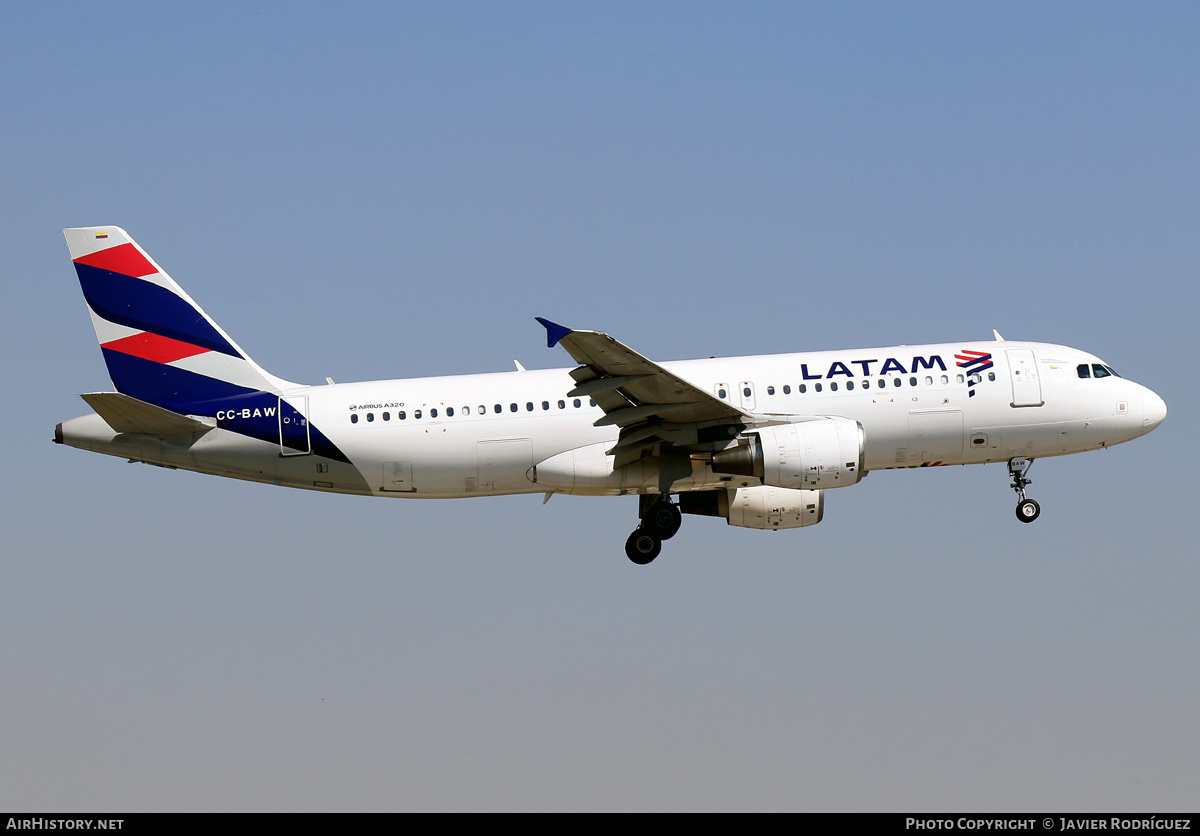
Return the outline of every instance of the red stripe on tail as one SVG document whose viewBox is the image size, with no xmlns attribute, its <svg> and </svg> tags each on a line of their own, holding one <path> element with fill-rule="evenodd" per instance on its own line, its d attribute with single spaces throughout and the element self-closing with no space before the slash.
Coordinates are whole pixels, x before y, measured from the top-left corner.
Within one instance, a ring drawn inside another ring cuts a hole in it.
<svg viewBox="0 0 1200 836">
<path fill-rule="evenodd" d="M 132 243 L 126 243 L 90 254 L 73 260 L 77 263 L 99 268 L 132 277 L 138 278 L 159 272 L 136 248 Z"/>
<path fill-rule="evenodd" d="M 101 348 L 108 349 L 160 363 L 167 363 L 208 352 L 212 350 L 167 337 L 146 332 L 102 344 Z"/>
</svg>

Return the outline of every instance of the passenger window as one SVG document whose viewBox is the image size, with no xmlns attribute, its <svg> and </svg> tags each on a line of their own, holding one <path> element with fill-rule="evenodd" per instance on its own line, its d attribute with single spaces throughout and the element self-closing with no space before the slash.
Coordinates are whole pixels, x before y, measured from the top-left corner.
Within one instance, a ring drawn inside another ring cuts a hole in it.
<svg viewBox="0 0 1200 836">
<path fill-rule="evenodd" d="M 964 383 L 965 381 L 964 375 L 960 374 L 956 375 L 956 382 L 960 384 Z"/>
<path fill-rule="evenodd" d="M 989 381 L 995 381 L 996 377 L 995 373 L 994 372 L 990 372 L 989 371 L 988 376 Z"/>
<path fill-rule="evenodd" d="M 367 413 L 367 420 L 368 422 L 372 422 L 374 421 L 374 417 L 373 413 Z"/>
<path fill-rule="evenodd" d="M 718 397 L 721 399 L 725 399 L 727 396 L 726 392 L 724 388 L 720 388 L 718 391 Z"/>
<path fill-rule="evenodd" d="M 450 407 L 452 408 L 447 408 L 446 411 L 447 417 L 453 417 L 454 413 L 454 408 Z"/>
<path fill-rule="evenodd" d="M 518 405 L 515 403 L 510 403 L 510 412 L 514 413 L 518 411 Z"/>
<path fill-rule="evenodd" d="M 885 388 L 886 384 L 886 379 L 880 378 L 877 382 L 877 386 L 881 389 Z"/>
<path fill-rule="evenodd" d="M 470 415 L 471 411 L 469 406 L 463 406 L 462 411 L 463 415 Z"/>
<path fill-rule="evenodd" d="M 853 390 L 856 384 L 852 381 L 847 381 L 846 386 L 848 391 L 849 390 Z"/>
<path fill-rule="evenodd" d="M 419 409 L 414 411 L 414 419 L 421 419 L 422 415 L 422 411 Z"/>
<path fill-rule="evenodd" d="M 350 419 L 352 424 L 357 424 L 359 419 L 357 414 L 355 413 L 351 413 Z"/>
<path fill-rule="evenodd" d="M 916 386 L 917 384 L 917 378 L 915 377 L 910 377 L 910 386 Z"/>
<path fill-rule="evenodd" d="M 527 411 L 533 411 L 534 407 L 533 403 L 531 402 L 527 402 L 526 407 Z"/>
<path fill-rule="evenodd" d="M 783 388 L 783 393 L 785 394 L 789 394 L 791 393 L 791 389 L 790 385 L 784 385 Z"/>
<path fill-rule="evenodd" d="M 543 401 L 542 403 L 542 407 L 543 411 L 551 409 L 548 401 Z"/>
<path fill-rule="evenodd" d="M 382 412 L 382 417 L 383 421 L 390 421 L 390 413 L 386 412 L 384 412 L 383 414 Z"/>
<path fill-rule="evenodd" d="M 482 415 L 486 414 L 486 406 L 482 404 L 481 403 L 478 407 L 478 412 L 481 416 Z"/>
<path fill-rule="evenodd" d="M 836 391 L 838 390 L 838 386 L 837 382 L 831 382 L 830 387 L 831 391 Z"/>
<path fill-rule="evenodd" d="M 768 386 L 767 389 L 767 394 L 770 395 L 774 395 L 775 393 L 775 388 L 772 386 Z"/>
<path fill-rule="evenodd" d="M 1089 379 L 1091 375 L 1089 365 L 1087 364 L 1079 364 L 1077 367 L 1077 374 L 1080 379 Z"/>
<path fill-rule="evenodd" d="M 502 406 L 498 403 L 494 405 L 494 412 L 499 415 L 502 411 Z"/>
<path fill-rule="evenodd" d="M 565 409 L 566 404 L 564 400 L 559 400 L 557 403 L 559 409 Z"/>
<path fill-rule="evenodd" d="M 400 411 L 397 415 L 398 420 L 405 420 L 406 418 L 406 412 L 402 411 Z"/>
<path fill-rule="evenodd" d="M 901 378 L 898 377 L 893 379 L 894 380 L 894 384 L 892 384 L 896 387 L 901 387 L 902 383 L 903 382 Z"/>
<path fill-rule="evenodd" d="M 798 388 L 798 392 L 801 393 L 805 393 L 807 389 L 806 384 L 800 384 Z"/>
<path fill-rule="evenodd" d="M 573 406 L 578 409 L 581 405 L 581 403 L 580 399 L 574 399 L 573 402 Z"/>
<path fill-rule="evenodd" d="M 743 396 L 748 399 L 751 395 L 751 390 L 749 387 L 745 387 L 743 391 Z"/>
<path fill-rule="evenodd" d="M 435 419 L 438 415 L 438 411 L 436 408 L 432 408 L 431 410 L 430 408 L 430 417 Z"/>
<path fill-rule="evenodd" d="M 933 384 L 933 380 L 932 376 L 926 376 L 925 381 L 925 385 L 928 386 L 932 386 Z"/>
<path fill-rule="evenodd" d="M 822 390 L 822 383 L 818 383 L 814 385 L 814 391 L 817 392 L 821 392 Z"/>
<path fill-rule="evenodd" d="M 940 379 L 942 384 L 946 386 L 949 382 L 949 379 L 947 375 L 942 375 Z"/>
<path fill-rule="evenodd" d="M 597 404 L 594 398 L 590 398 L 589 401 L 589 405 L 593 407 L 595 407 Z"/>
</svg>

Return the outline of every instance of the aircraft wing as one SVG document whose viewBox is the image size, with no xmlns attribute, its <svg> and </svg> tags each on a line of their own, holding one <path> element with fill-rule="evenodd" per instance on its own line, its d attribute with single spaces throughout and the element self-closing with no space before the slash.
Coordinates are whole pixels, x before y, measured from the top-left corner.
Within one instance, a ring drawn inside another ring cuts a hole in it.
<svg viewBox="0 0 1200 836">
<path fill-rule="evenodd" d="M 571 373 L 577 384 L 568 397 L 591 396 L 606 414 L 595 422 L 596 426 L 616 425 L 622 428 L 620 439 L 614 450 L 633 449 L 660 439 L 687 448 L 710 441 L 727 440 L 731 435 L 726 428 L 737 426 L 733 435 L 753 419 L 743 411 L 682 379 L 602 332 L 573 330 L 541 318 L 536 318 L 547 330 L 547 347 L 561 345 L 580 366 Z"/>
</svg>

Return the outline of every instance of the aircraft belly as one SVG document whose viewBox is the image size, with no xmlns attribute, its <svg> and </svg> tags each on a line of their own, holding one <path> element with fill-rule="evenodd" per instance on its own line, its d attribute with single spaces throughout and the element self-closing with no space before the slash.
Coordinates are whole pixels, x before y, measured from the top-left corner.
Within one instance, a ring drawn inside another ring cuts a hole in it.
<svg viewBox="0 0 1200 836">
<path fill-rule="evenodd" d="M 540 490 L 567 493 L 576 495 L 609 496 L 632 494 L 654 494 L 660 492 L 660 459 L 652 456 L 639 459 L 623 467 L 615 468 L 615 457 L 605 453 L 612 443 L 608 441 L 572 449 L 539 462 L 528 474 Z M 759 485 L 759 479 L 737 477 L 735 485 L 728 475 L 716 475 L 704 461 L 693 459 L 686 463 L 681 475 L 672 481 L 671 490 L 675 492 L 723 489 L 732 486 Z"/>
<path fill-rule="evenodd" d="M 865 448 L 864 467 L 867 471 L 884 469 L 907 465 L 908 457 L 908 438 L 907 413 L 901 413 L 899 421 L 890 416 L 871 411 L 858 420 L 863 424 L 865 439 Z"/>
<path fill-rule="evenodd" d="M 1005 460 L 1015 457 L 1035 458 L 1041 456 L 1057 455 L 1074 451 L 1079 442 L 1078 432 L 1082 422 L 1056 422 L 1030 425 L 1011 425 L 973 428 L 971 439 L 982 438 L 985 443 L 970 450 L 971 460 L 976 462 Z"/>
<path fill-rule="evenodd" d="M 910 464 L 956 463 L 962 460 L 964 419 L 962 410 L 955 408 L 910 410 L 907 458 Z"/>
<path fill-rule="evenodd" d="M 379 496 L 448 498 L 540 492 L 544 490 L 533 483 L 527 475 L 535 459 L 535 450 L 555 448 L 556 444 L 578 444 L 580 439 L 558 438 L 552 427 L 533 428 L 521 422 L 505 421 L 457 425 L 441 424 L 371 429 L 369 435 L 359 428 L 347 435 L 353 443 L 349 455 Z M 533 429 L 548 429 L 541 435 Z M 479 435 L 478 430 L 488 430 L 486 435 Z M 504 434 L 505 429 L 515 430 L 512 434 Z"/>
</svg>

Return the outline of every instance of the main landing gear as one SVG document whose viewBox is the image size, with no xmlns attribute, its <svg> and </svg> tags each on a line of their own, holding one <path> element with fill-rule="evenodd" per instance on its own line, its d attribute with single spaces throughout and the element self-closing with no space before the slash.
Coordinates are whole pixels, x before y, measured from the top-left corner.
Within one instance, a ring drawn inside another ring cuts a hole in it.
<svg viewBox="0 0 1200 836">
<path fill-rule="evenodd" d="M 1016 507 L 1016 518 L 1024 523 L 1032 523 L 1040 514 L 1040 505 L 1034 500 L 1026 497 L 1025 488 L 1033 482 L 1025 477 L 1034 460 L 1021 457 L 1010 459 L 1008 465 L 1009 472 L 1013 479 L 1011 486 L 1017 493 L 1019 501 Z"/>
<path fill-rule="evenodd" d="M 668 496 L 657 497 L 642 495 L 640 509 L 641 522 L 628 538 L 626 544 L 626 553 L 631 561 L 639 565 L 646 565 L 653 561 L 661 551 L 662 542 L 674 536 L 680 528 L 682 515 L 678 506 L 671 502 Z"/>
</svg>

